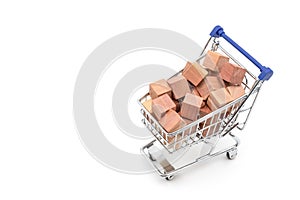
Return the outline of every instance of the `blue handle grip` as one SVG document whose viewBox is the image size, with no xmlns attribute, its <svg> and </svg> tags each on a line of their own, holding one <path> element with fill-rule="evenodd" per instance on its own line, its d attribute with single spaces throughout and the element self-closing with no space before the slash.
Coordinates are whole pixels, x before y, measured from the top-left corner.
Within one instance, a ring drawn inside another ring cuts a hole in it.
<svg viewBox="0 0 300 200">
<path fill-rule="evenodd" d="M 273 72 L 270 68 L 263 66 L 254 58 L 241 47 L 228 36 L 225 33 L 222 27 L 220 26 L 216 26 L 212 31 L 210 34 L 211 37 L 215 37 L 217 38 L 221 37 L 223 38 L 233 46 L 241 53 L 246 57 L 255 65 L 258 67 L 261 73 L 260 74 L 258 77 L 260 80 L 269 80 L 273 74 Z"/>
</svg>

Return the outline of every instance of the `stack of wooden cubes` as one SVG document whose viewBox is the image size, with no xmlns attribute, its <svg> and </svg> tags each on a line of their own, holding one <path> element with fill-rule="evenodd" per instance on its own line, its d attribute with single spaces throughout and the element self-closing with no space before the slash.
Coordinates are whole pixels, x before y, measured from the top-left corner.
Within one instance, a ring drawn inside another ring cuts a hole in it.
<svg viewBox="0 0 300 200">
<path fill-rule="evenodd" d="M 241 84 L 244 78 L 246 71 L 245 69 L 235 64 L 231 63 L 229 58 L 219 53 L 211 51 L 208 51 L 202 65 L 196 62 L 187 62 L 181 74 L 177 76 L 173 77 L 168 80 L 163 79 L 150 84 L 149 87 L 149 92 L 151 99 L 143 103 L 144 107 L 150 112 L 165 130 L 169 133 L 173 132 L 202 117 L 236 99 L 244 95 L 245 91 Z M 203 136 L 207 136 L 218 130 L 220 126 L 215 126 L 202 133 Z M 210 121 L 205 124 L 200 124 L 200 128 L 204 128 L 210 124 L 215 123 L 215 121 Z M 191 132 L 196 132 L 195 128 Z"/>
</svg>

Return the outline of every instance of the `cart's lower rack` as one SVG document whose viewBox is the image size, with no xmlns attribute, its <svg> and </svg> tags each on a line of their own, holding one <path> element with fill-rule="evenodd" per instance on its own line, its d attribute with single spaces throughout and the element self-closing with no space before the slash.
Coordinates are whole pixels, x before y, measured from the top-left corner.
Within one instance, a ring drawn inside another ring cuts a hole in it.
<svg viewBox="0 0 300 200">
<path fill-rule="evenodd" d="M 237 155 L 237 148 L 240 142 L 236 136 L 231 133 L 229 133 L 227 138 L 232 139 L 230 140 L 234 142 L 230 146 L 226 145 L 226 147 L 216 148 L 216 144 L 218 146 L 219 142 L 218 141 L 221 136 L 217 135 L 212 136 L 209 138 L 205 138 L 202 144 L 208 147 L 207 152 L 201 150 L 204 146 L 196 145 L 192 147 L 195 149 L 189 148 L 185 151 L 177 151 L 173 157 L 173 159 L 169 156 L 174 154 L 163 153 L 165 152 L 163 150 L 159 149 L 161 146 L 157 140 L 153 140 L 142 148 L 141 149 L 142 153 L 152 165 L 159 175 L 167 180 L 172 180 L 176 174 L 182 170 L 202 161 L 218 156 L 222 154 L 226 153 L 226 155 L 229 160 L 233 160 Z M 178 165 L 177 161 L 182 160 L 182 157 L 189 158 L 189 159 L 182 163 Z M 186 156 L 186 154 L 193 155 L 195 156 Z M 197 152 L 200 154 L 195 154 L 192 152 Z"/>
</svg>

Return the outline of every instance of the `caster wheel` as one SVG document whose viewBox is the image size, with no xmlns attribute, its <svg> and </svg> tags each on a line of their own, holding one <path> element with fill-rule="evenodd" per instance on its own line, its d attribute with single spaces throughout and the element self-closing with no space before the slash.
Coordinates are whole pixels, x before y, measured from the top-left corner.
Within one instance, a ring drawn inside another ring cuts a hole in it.
<svg viewBox="0 0 300 200">
<path fill-rule="evenodd" d="M 226 154 L 227 158 L 230 160 L 232 160 L 236 158 L 237 154 L 237 149 L 233 149 L 235 150 L 228 151 Z"/>
<path fill-rule="evenodd" d="M 173 180 L 174 176 L 172 175 L 171 175 L 164 178 L 168 181 L 169 181 Z"/>
</svg>

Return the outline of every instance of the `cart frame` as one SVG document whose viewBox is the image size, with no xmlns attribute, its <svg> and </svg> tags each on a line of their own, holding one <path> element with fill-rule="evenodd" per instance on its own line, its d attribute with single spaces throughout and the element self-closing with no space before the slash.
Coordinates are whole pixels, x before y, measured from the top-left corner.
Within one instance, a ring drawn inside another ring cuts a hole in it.
<svg viewBox="0 0 300 200">
<path fill-rule="evenodd" d="M 233 160 L 237 154 L 237 148 L 240 143 L 239 139 L 231 131 L 235 129 L 243 130 L 247 122 L 261 87 L 265 80 L 269 80 L 273 73 L 271 69 L 263 66 L 229 37 L 224 32 L 222 27 L 216 26 L 210 34 L 210 37 L 204 48 L 196 62 L 202 63 L 201 62 L 205 56 L 205 52 L 209 49 L 213 51 L 220 51 L 227 56 L 238 65 L 246 69 L 246 74 L 242 83 L 246 94 L 220 108 L 172 133 L 167 133 L 160 125 L 157 121 L 142 104 L 142 103 L 150 98 L 149 93 L 146 94 L 138 100 L 141 107 L 141 112 L 144 117 L 142 121 L 149 131 L 154 135 L 155 139 L 140 149 L 142 153 L 153 166 L 161 177 L 163 177 L 167 180 L 171 180 L 175 174 L 184 169 L 197 163 L 217 156 L 226 153 L 228 159 Z M 163 146 L 168 155 L 187 149 L 196 144 L 204 144 L 208 145 L 210 149 L 207 153 L 198 155 L 190 162 L 176 168 L 169 161 L 162 153 L 158 156 L 154 156 L 154 153 L 151 152 L 151 148 L 156 145 Z M 221 37 L 224 39 L 242 54 L 251 61 L 254 65 L 258 67 L 261 72 L 258 77 L 255 76 L 246 68 L 221 45 L 218 38 Z M 233 140 L 234 144 L 220 150 L 216 151 L 219 140 L 226 137 L 229 137 Z M 182 72 L 182 70 L 174 75 L 175 77 Z M 239 116 L 243 114 L 243 118 Z"/>
</svg>

